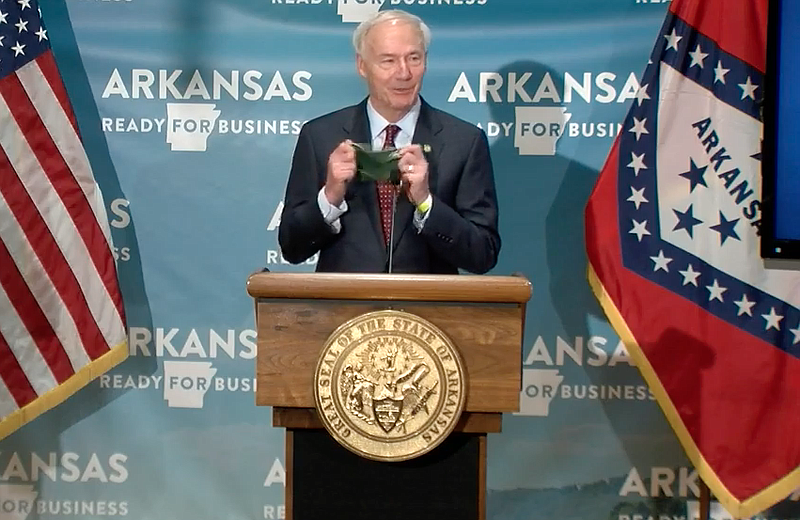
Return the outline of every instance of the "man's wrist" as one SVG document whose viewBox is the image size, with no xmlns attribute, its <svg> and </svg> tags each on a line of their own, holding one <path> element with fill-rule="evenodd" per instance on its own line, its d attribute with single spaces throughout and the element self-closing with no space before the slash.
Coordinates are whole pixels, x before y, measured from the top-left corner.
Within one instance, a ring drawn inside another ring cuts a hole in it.
<svg viewBox="0 0 800 520">
<path fill-rule="evenodd" d="M 323 218 L 326 222 L 334 228 L 334 231 L 338 233 L 340 224 L 339 224 L 338 220 L 342 214 L 346 212 L 348 209 L 346 201 L 344 201 L 338 206 L 332 205 L 325 195 L 324 188 L 322 188 L 318 193 L 317 202 Z"/>
<path fill-rule="evenodd" d="M 432 195 L 428 193 L 428 195 L 423 201 L 416 205 L 416 210 L 423 214 L 427 213 L 430 209 L 432 205 Z"/>
<path fill-rule="evenodd" d="M 344 190 L 334 188 L 326 184 L 323 188 L 323 192 L 326 199 L 330 204 L 337 207 L 341 206 L 344 199 Z"/>
</svg>

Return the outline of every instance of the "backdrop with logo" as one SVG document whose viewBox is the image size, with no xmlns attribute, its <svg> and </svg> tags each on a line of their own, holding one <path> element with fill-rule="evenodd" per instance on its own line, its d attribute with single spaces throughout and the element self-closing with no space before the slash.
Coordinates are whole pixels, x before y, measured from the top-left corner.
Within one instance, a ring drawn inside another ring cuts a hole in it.
<svg viewBox="0 0 800 520">
<path fill-rule="evenodd" d="M 265 266 L 274 271 L 312 271 L 313 260 L 296 267 L 282 260 L 276 239 L 284 187 L 297 134 L 304 121 L 362 99 L 366 90 L 355 70 L 351 36 L 356 22 L 377 9 L 402 8 L 424 17 L 434 33 L 423 91 L 426 101 L 483 128 L 489 137 L 499 196 L 503 247 L 494 274 L 524 273 L 535 286 L 526 319 L 521 413 L 504 417 L 503 433 L 490 435 L 488 454 L 488 518 L 493 520 L 542 519 L 686 520 L 696 513 L 699 481 L 624 347 L 608 325 L 587 284 L 583 231 L 583 208 L 610 146 L 633 99 L 668 4 L 655 0 L 58 0 L 41 5 L 57 60 L 77 114 L 80 129 L 107 205 L 130 330 L 130 359 L 0 443 L 0 518 L 265 519 L 284 517 L 283 430 L 271 428 L 271 410 L 254 405 L 255 336 L 252 301 L 244 290 L 247 275 Z M 800 517 L 800 490 L 765 514 L 772 519 Z M 715 505 L 711 515 L 720 520 L 727 514 Z"/>
</svg>

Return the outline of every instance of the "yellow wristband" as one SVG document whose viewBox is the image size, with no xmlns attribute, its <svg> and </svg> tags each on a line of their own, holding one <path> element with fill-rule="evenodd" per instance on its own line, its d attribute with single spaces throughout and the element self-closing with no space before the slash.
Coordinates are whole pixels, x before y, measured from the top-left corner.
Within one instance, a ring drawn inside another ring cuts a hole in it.
<svg viewBox="0 0 800 520">
<path fill-rule="evenodd" d="M 430 197 L 429 196 L 426 200 L 417 205 L 416 207 L 419 212 L 425 214 L 430 208 L 432 204 Z"/>
</svg>

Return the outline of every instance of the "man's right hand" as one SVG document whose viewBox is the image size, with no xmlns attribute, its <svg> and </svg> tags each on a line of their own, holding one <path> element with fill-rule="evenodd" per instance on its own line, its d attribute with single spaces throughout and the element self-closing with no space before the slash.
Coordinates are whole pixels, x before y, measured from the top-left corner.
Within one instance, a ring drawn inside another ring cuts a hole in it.
<svg viewBox="0 0 800 520">
<path fill-rule="evenodd" d="M 356 169 L 356 155 L 350 140 L 345 140 L 336 147 L 330 155 L 328 159 L 326 182 L 324 189 L 325 196 L 330 203 L 335 206 L 339 206 L 344 199 L 348 183 L 350 182 L 355 175 Z"/>
</svg>

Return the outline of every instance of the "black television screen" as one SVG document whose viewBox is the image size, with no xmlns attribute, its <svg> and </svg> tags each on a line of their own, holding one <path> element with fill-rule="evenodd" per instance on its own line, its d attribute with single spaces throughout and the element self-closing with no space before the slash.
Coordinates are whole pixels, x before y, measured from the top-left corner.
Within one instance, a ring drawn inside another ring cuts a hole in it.
<svg viewBox="0 0 800 520">
<path fill-rule="evenodd" d="M 800 116 L 800 39 L 797 35 L 800 30 L 800 0 L 773 0 L 770 4 L 767 44 L 767 54 L 763 114 L 764 130 L 762 148 L 762 191 L 761 256 L 765 258 L 800 259 Z"/>
</svg>

